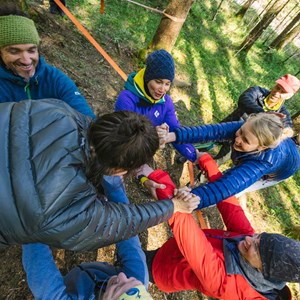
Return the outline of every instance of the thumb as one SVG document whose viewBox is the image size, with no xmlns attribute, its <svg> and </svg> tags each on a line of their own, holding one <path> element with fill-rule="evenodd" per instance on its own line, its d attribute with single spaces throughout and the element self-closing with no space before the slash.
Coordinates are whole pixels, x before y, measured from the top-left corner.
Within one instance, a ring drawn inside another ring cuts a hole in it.
<svg viewBox="0 0 300 300">
<path fill-rule="evenodd" d="M 167 187 L 163 184 L 156 184 L 155 188 L 161 189 L 165 189 Z"/>
</svg>

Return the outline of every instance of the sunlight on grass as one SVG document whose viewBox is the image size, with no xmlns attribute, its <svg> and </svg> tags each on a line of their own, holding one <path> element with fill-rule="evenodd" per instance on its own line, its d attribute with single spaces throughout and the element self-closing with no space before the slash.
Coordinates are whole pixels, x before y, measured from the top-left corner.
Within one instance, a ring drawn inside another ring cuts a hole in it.
<svg viewBox="0 0 300 300">
<path fill-rule="evenodd" d="M 181 89 L 176 87 L 173 87 L 171 96 L 174 102 L 183 101 L 187 110 L 190 110 L 191 106 L 191 100 L 189 96 Z"/>
<path fill-rule="evenodd" d="M 263 196 L 258 192 L 252 192 L 247 194 L 247 209 L 249 210 L 250 214 L 251 215 L 246 215 L 250 218 L 250 222 L 257 232 L 281 232 L 280 226 L 281 227 L 280 223 L 269 210 L 265 205 L 265 197 Z"/>
<path fill-rule="evenodd" d="M 228 88 L 228 84 L 227 77 L 225 76 L 219 76 L 218 78 L 214 78 L 214 83 L 215 91 L 217 106 L 220 107 L 226 108 L 226 111 L 231 112 L 233 109 L 234 104 L 233 103 L 232 98 L 228 94 L 227 90 Z"/>
<path fill-rule="evenodd" d="M 218 48 L 218 47 L 215 41 L 212 40 L 208 38 L 204 38 L 206 39 L 203 39 L 202 44 L 205 49 L 210 51 L 211 54 L 215 54 L 217 52 Z"/>
<path fill-rule="evenodd" d="M 206 28 L 208 29 L 209 28 L 209 24 L 207 20 L 202 20 L 202 25 Z"/>
<path fill-rule="evenodd" d="M 232 19 L 234 20 L 228 20 L 230 21 L 223 24 L 222 24 L 220 29 L 224 36 L 225 35 L 229 36 L 233 44 L 236 43 L 240 43 L 241 41 L 240 35 L 236 33 L 241 33 L 241 29 L 244 27 L 240 26 L 240 24 L 237 24 L 236 19 Z"/>
<path fill-rule="evenodd" d="M 209 89 L 207 80 L 202 77 L 205 77 L 201 63 L 201 59 L 199 55 L 198 49 L 193 49 L 191 50 L 193 61 L 194 67 L 196 71 L 196 75 L 198 79 L 197 82 L 197 94 L 200 95 L 200 99 L 198 99 L 198 105 L 199 105 L 202 117 L 205 123 L 211 123 L 212 121 L 212 104 L 211 99 L 209 93 Z"/>
</svg>

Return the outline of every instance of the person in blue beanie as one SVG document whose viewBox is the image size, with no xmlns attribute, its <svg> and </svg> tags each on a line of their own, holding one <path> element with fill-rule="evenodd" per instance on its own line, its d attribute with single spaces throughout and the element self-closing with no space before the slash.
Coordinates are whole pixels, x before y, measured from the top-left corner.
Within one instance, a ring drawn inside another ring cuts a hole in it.
<svg viewBox="0 0 300 300">
<path fill-rule="evenodd" d="M 81 113 L 95 118 L 93 111 L 89 106 L 85 98 L 83 97 L 73 81 L 65 74 L 56 68 L 46 63 L 44 59 L 39 53 L 40 38 L 35 25 L 33 21 L 27 17 L 24 13 L 13 4 L 0 7 L 0 103 L 13 101 L 16 102 L 29 99 L 36 100 L 48 98 L 53 98 L 62 100 Z"/>
<path fill-rule="evenodd" d="M 146 60 L 146 67 L 137 72 L 131 73 L 126 81 L 124 90 L 120 92 L 115 105 L 115 111 L 126 110 L 132 111 L 144 115 L 148 117 L 154 126 L 158 126 L 162 125 L 168 127 L 171 132 L 176 128 L 180 127 L 180 124 L 177 118 L 174 105 L 171 97 L 167 94 L 170 89 L 175 76 L 175 66 L 173 58 L 170 53 L 163 49 L 161 49 L 151 53 Z M 172 144 L 178 152 L 188 160 L 193 161 L 196 159 L 196 151 L 194 146 L 190 144 Z"/>
</svg>

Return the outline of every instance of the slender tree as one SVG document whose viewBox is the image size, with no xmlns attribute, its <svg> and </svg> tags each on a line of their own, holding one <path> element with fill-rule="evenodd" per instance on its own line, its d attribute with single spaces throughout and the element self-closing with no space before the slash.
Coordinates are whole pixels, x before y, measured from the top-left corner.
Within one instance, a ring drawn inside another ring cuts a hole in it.
<svg viewBox="0 0 300 300">
<path fill-rule="evenodd" d="M 282 33 L 271 43 L 270 48 L 274 48 L 278 50 L 282 49 L 288 44 L 293 41 L 296 36 L 300 33 L 300 21 L 299 23 L 300 17 L 300 12 L 298 15 L 298 24 L 293 28 L 286 33 L 286 31 L 283 35 Z"/>
<path fill-rule="evenodd" d="M 292 116 L 293 128 L 295 134 L 299 134 L 300 132 L 300 111 L 299 111 Z"/>
<path fill-rule="evenodd" d="M 279 28 L 285 28 L 289 22 L 291 20 L 289 19 L 288 19 L 292 12 L 294 12 L 295 8 L 298 6 L 298 2 L 282 19 L 277 25 L 269 34 L 263 43 L 264 45 L 270 38 L 271 37 L 275 37 L 277 34 Z"/>
<path fill-rule="evenodd" d="M 225 0 L 221 0 L 214 15 L 213 16 L 212 21 L 214 21 L 220 9 L 222 4 L 224 1 Z"/>
<path fill-rule="evenodd" d="M 270 24 L 280 12 L 288 1 L 286 0 L 277 0 L 273 5 L 265 14 L 259 23 L 251 30 L 249 34 L 242 43 L 239 48 L 239 51 L 242 51 L 247 53 L 249 50 L 260 36 L 261 36 L 263 32 Z"/>
<path fill-rule="evenodd" d="M 242 6 L 238 12 L 236 13 L 236 17 L 240 18 L 242 19 L 245 15 L 248 10 L 254 2 L 256 0 L 247 0 Z"/>
<path fill-rule="evenodd" d="M 165 12 L 157 29 L 152 41 L 149 46 L 150 50 L 156 49 L 160 49 L 162 48 L 168 51 L 171 51 L 176 41 L 182 27 L 188 15 L 190 9 L 194 1 L 195 0 L 170 0 L 168 5 L 164 12 Z"/>
</svg>

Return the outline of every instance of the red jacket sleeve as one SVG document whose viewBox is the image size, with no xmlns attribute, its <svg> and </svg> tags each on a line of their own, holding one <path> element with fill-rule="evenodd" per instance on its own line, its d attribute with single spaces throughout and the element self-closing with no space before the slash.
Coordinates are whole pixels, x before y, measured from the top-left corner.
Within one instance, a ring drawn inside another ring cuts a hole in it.
<svg viewBox="0 0 300 300">
<path fill-rule="evenodd" d="M 239 203 L 236 197 L 232 196 L 223 201 L 219 202 L 217 206 L 222 216 L 224 222 L 228 231 L 241 233 L 242 234 L 247 234 L 251 235 L 255 232 L 251 225 Z M 198 161 L 200 169 L 207 173 L 208 181 L 214 181 L 221 177 L 222 173 L 219 171 L 218 166 L 211 156 L 208 154 L 201 156 Z"/>
</svg>

